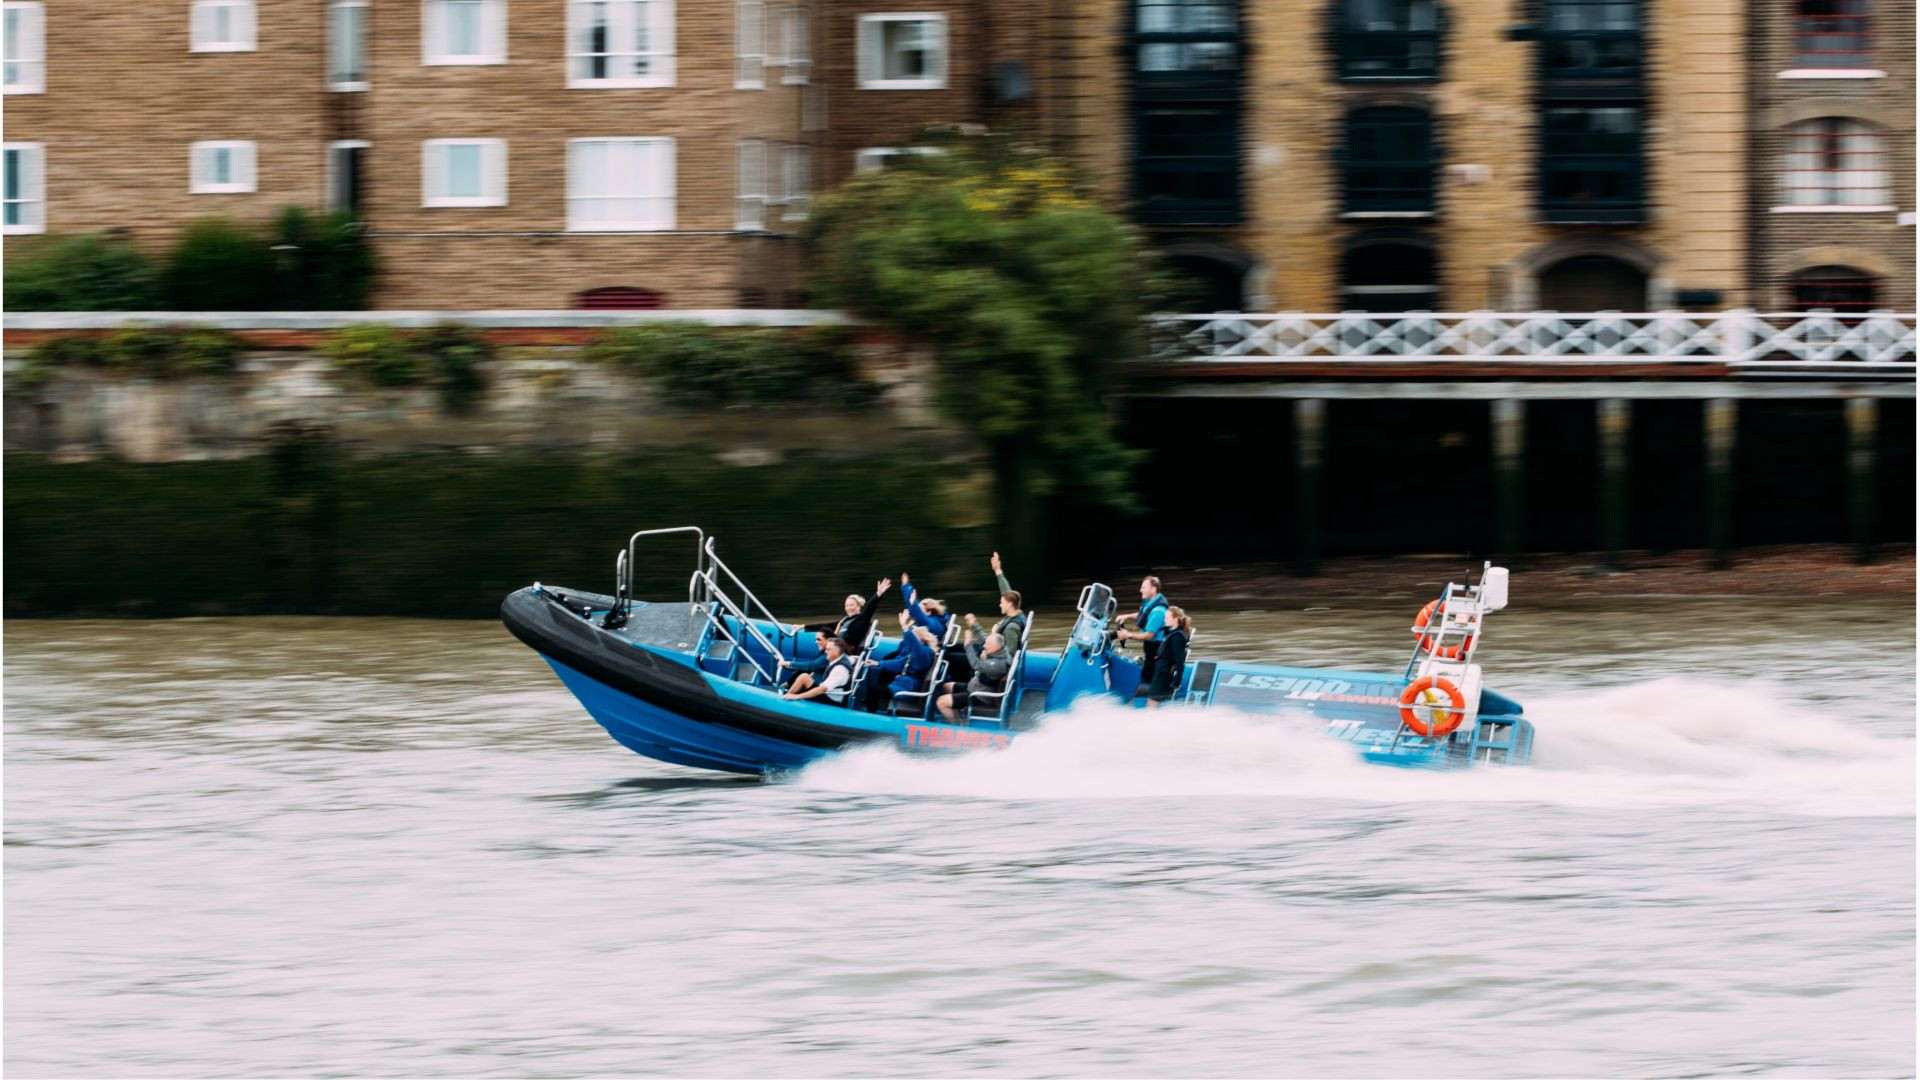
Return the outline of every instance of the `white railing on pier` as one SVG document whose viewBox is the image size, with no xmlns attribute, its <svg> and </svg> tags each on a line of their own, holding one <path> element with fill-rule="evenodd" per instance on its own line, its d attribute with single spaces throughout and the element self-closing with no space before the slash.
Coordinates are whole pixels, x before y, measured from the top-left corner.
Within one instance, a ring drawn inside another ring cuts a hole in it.
<svg viewBox="0 0 1920 1080">
<path fill-rule="evenodd" d="M 1739 310 L 1710 313 L 1563 313 L 1559 312 L 1182 314 L 1153 318 L 1154 357 L 1166 361 L 1475 359 L 1525 361 L 1651 362 L 1783 365 L 1834 363 L 1914 368 L 1917 316 L 1892 312 L 1768 314 Z"/>
</svg>

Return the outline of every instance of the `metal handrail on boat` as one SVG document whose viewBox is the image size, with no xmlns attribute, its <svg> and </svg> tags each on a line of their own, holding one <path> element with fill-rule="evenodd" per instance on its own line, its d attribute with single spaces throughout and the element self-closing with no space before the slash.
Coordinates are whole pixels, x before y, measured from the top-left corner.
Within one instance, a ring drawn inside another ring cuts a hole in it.
<svg viewBox="0 0 1920 1080">
<path fill-rule="evenodd" d="M 707 541 L 703 530 L 695 525 L 638 531 L 631 535 L 624 549 L 616 559 L 616 582 L 615 601 L 601 625 L 610 629 L 623 626 L 631 608 L 633 576 L 636 563 L 636 547 L 639 539 L 651 536 L 691 533 L 696 536 L 696 572 L 707 549 Z M 690 583 L 689 603 L 695 603 Z M 690 618 L 689 627 L 690 634 L 692 623 Z"/>
<path fill-rule="evenodd" d="M 780 657 L 780 652 L 758 629 L 747 615 L 724 593 L 715 591 L 710 598 L 721 606 L 725 613 L 731 615 L 748 634 L 774 657 Z M 728 630 L 724 623 L 709 609 L 702 605 L 702 610 L 715 629 L 733 643 L 736 650 L 743 654 L 749 664 L 771 684 L 778 685 L 777 677 L 761 664 L 750 651 L 745 650 L 738 636 Z"/>
<path fill-rule="evenodd" d="M 757 607 L 768 621 L 779 627 L 784 625 L 771 611 L 717 555 L 713 548 L 717 538 L 706 539 L 703 549 L 707 562 L 707 569 L 711 580 L 711 571 L 714 567 L 725 572 L 728 578 L 739 590 L 752 607 Z"/>
</svg>

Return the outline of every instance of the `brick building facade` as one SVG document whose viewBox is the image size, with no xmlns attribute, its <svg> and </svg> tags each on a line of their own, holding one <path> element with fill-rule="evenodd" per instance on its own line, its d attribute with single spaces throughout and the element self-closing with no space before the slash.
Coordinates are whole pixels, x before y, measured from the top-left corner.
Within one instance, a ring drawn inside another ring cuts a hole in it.
<svg viewBox="0 0 1920 1080">
<path fill-rule="evenodd" d="M 263 219 L 285 204 L 356 205 L 386 267 L 376 302 L 386 308 L 779 307 L 806 301 L 800 234 L 810 199 L 934 124 L 987 125 L 1051 141 L 1202 287 L 1198 307 L 1318 311 L 1913 305 L 1913 90 L 1913 8 L 1861 0 L 1321 0 L 930 0 L 897 10 L 825 0 L 181 0 L 165 8 L 95 0 L 7 1 L 7 232 L 116 230 L 157 249 L 198 215 Z M 106 79 L 87 56 L 122 58 Z"/>
</svg>

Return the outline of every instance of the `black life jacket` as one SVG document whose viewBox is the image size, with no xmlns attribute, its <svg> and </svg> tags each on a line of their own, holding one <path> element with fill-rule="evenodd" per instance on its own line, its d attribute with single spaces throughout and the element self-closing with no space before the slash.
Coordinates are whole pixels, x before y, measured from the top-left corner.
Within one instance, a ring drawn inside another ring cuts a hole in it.
<svg viewBox="0 0 1920 1080">
<path fill-rule="evenodd" d="M 1018 623 L 1021 629 L 1020 644 L 1010 650 L 1015 652 L 1024 647 L 1025 642 L 1026 618 L 1022 611 L 1013 615 L 1005 617 L 995 624 L 991 632 L 1006 637 L 1005 630 L 1010 624 Z"/>
<path fill-rule="evenodd" d="M 827 677 L 834 668 L 842 668 L 848 672 L 847 682 L 841 687 L 827 690 L 823 696 L 835 704 L 845 704 L 853 689 L 854 678 L 857 673 L 852 656 L 844 654 L 839 660 L 833 661 L 821 675 L 821 685 L 826 686 Z"/>
</svg>

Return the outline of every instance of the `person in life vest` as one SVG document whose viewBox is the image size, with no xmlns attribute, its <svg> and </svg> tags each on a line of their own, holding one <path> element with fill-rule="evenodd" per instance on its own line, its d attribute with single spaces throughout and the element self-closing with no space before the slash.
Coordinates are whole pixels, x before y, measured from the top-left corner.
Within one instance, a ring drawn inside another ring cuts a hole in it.
<svg viewBox="0 0 1920 1080">
<path fill-rule="evenodd" d="M 837 705 L 846 704 L 852 688 L 855 660 L 850 656 L 846 641 L 836 636 L 828 638 L 825 646 L 828 663 L 824 672 L 818 679 L 809 674 L 802 674 L 795 678 L 792 686 L 782 695 L 785 700 L 806 700 L 819 699 Z"/>
<path fill-rule="evenodd" d="M 968 629 L 965 640 L 971 660 L 973 675 L 965 686 L 950 682 L 941 684 L 942 695 L 935 704 L 948 722 L 962 722 L 962 715 L 968 708 L 971 695 L 978 693 L 998 693 L 1004 690 L 1011 668 L 1011 655 L 1006 649 L 1004 639 L 996 634 L 987 635 L 983 642 L 977 629 Z"/>
<path fill-rule="evenodd" d="M 1119 622 L 1135 621 L 1135 629 L 1121 629 L 1117 635 L 1120 640 L 1141 640 L 1143 659 L 1141 665 L 1140 687 L 1147 687 L 1151 682 L 1161 642 L 1164 636 L 1166 613 L 1170 604 L 1161 591 L 1161 580 L 1156 576 L 1146 576 L 1140 584 L 1141 605 L 1137 613 L 1120 617 Z"/>
<path fill-rule="evenodd" d="M 851 652 L 856 654 L 863 648 L 881 597 L 891 586 L 891 578 L 882 578 L 876 585 L 876 591 L 870 600 L 855 594 L 848 595 L 843 602 L 844 616 L 834 622 L 803 625 L 802 629 L 841 638 Z"/>
<path fill-rule="evenodd" d="M 922 690 L 938 655 L 939 641 L 924 627 L 915 626 L 907 612 L 903 610 L 899 616 L 902 634 L 900 644 L 888 658 L 875 660 L 870 657 L 863 662 L 873 665 L 875 676 L 869 678 L 866 694 L 868 711 L 881 712 L 897 693 Z"/>
<path fill-rule="evenodd" d="M 828 663 L 825 648 L 826 642 L 830 635 L 822 630 L 816 630 L 814 636 L 816 651 L 815 656 L 809 659 L 790 660 L 782 658 L 777 661 L 776 676 L 781 685 L 789 684 L 803 674 L 817 678 L 825 670 Z"/>
<path fill-rule="evenodd" d="M 991 555 L 990 562 L 1000 594 L 999 607 L 1002 618 L 991 627 L 990 633 L 999 634 L 1005 639 L 1006 647 L 1010 654 L 1017 654 L 1022 650 L 1027 619 L 1022 607 L 1022 595 L 1011 586 L 1003 572 L 1000 554 L 996 551 Z M 966 620 L 969 626 L 974 624 L 973 615 L 967 615 Z"/>
<path fill-rule="evenodd" d="M 1185 668 L 1192 631 L 1191 622 L 1183 608 L 1168 605 L 1165 615 L 1165 626 L 1150 684 L 1144 684 L 1147 707 L 1154 708 L 1169 701 L 1180 686 L 1185 676 Z"/>
</svg>

